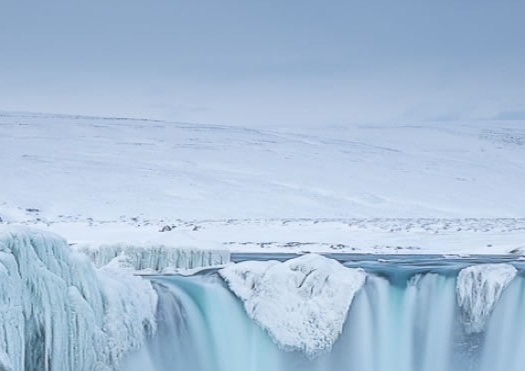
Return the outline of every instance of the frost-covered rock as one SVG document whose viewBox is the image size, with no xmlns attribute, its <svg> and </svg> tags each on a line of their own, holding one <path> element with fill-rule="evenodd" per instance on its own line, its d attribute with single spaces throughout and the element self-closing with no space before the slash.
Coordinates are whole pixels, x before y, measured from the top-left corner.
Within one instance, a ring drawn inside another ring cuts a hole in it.
<svg viewBox="0 0 525 371">
<path fill-rule="evenodd" d="M 152 245 L 136 245 L 121 243 L 116 244 L 99 245 L 93 244 L 82 244 L 74 247 L 75 249 L 87 255 L 94 263 L 98 267 L 102 267 L 110 264 L 133 270 L 137 272 L 150 273 L 170 273 L 179 270 L 184 270 L 224 265 L 230 261 L 230 253 L 228 250 L 214 249 L 207 249 L 176 247 L 156 244 Z"/>
<path fill-rule="evenodd" d="M 299 350 L 311 358 L 330 349 L 341 333 L 350 306 L 356 293 L 365 284 L 366 276 L 364 270 L 347 268 L 336 261 L 316 254 L 308 254 L 285 262 L 269 261 L 260 262 L 252 261 L 229 265 L 219 271 L 233 293 L 243 301 L 246 312 L 252 319 L 268 332 L 278 346 L 288 351 Z"/>
<path fill-rule="evenodd" d="M 484 330 L 486 324 L 491 314 L 503 291 L 515 277 L 517 272 L 516 268 L 508 264 L 482 264 L 464 268 L 458 275 L 456 288 L 457 292 L 457 301 L 463 315 L 465 329 L 467 333 L 478 333 Z"/>
<path fill-rule="evenodd" d="M 71 250 L 63 239 L 55 235 L 25 228 L 0 227 L 0 370 L 17 371 L 116 370 L 124 354 L 139 348 L 148 334 L 154 331 L 157 296 L 149 282 L 120 270 L 108 268 L 96 270 L 87 257 Z"/>
</svg>

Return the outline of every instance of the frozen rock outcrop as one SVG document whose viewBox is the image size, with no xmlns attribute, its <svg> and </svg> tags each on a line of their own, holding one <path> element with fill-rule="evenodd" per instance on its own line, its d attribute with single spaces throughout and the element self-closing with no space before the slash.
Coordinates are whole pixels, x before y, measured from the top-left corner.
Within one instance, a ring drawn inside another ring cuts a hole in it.
<svg viewBox="0 0 525 371">
<path fill-rule="evenodd" d="M 124 354 L 139 348 L 147 335 L 155 330 L 156 293 L 149 282 L 124 271 L 111 268 L 96 269 L 86 256 L 72 251 L 65 240 L 55 235 L 31 229 L 15 227 L 0 227 L 0 318 L 0 371 L 13 371 L 116 370 Z"/>
<path fill-rule="evenodd" d="M 465 329 L 467 333 L 478 333 L 484 330 L 487 322 L 504 289 L 508 286 L 517 274 L 516 268 L 508 264 L 481 264 L 462 269 L 458 275 L 456 288 L 458 304 L 462 312 Z"/>
<path fill-rule="evenodd" d="M 233 293 L 243 301 L 246 312 L 252 319 L 268 332 L 276 344 L 283 349 L 291 351 L 296 350 L 301 351 L 311 358 L 330 349 L 341 333 L 351 304 L 355 295 L 365 282 L 367 276 L 363 270 L 347 268 L 336 261 L 316 254 L 308 254 L 285 262 L 269 261 L 252 261 L 229 265 L 219 271 Z"/>
</svg>

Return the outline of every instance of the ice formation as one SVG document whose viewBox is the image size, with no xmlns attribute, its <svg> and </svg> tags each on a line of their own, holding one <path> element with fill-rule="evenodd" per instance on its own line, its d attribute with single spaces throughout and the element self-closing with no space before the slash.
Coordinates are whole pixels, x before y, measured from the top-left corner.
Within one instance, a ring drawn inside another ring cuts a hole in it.
<svg viewBox="0 0 525 371">
<path fill-rule="evenodd" d="M 134 245 L 122 243 L 102 245 L 84 244 L 75 246 L 76 250 L 88 255 L 97 267 L 102 267 L 109 264 L 131 269 L 137 272 L 148 273 L 172 273 L 178 270 L 192 270 L 197 268 L 217 266 L 227 264 L 230 260 L 230 252 L 227 250 L 190 248 L 161 245 Z"/>
<path fill-rule="evenodd" d="M 458 303 L 463 315 L 465 329 L 467 333 L 478 333 L 484 330 L 486 323 L 490 316 L 504 289 L 507 287 L 517 274 L 516 268 L 508 264 L 482 264 L 465 268 L 459 272 L 456 285 Z"/>
<path fill-rule="evenodd" d="M 363 270 L 346 268 L 336 261 L 316 254 L 308 254 L 285 262 L 269 261 L 260 262 L 254 261 L 231 264 L 219 271 L 233 293 L 243 301 L 246 312 L 252 319 L 268 332 L 276 344 L 286 350 L 299 350 L 312 357 L 329 350 L 342 332 L 349 308 L 355 295 L 365 282 L 366 276 Z"/>
<path fill-rule="evenodd" d="M 157 296 L 149 282 L 126 272 L 109 267 L 96 270 L 86 256 L 72 251 L 63 239 L 55 235 L 25 228 L 0 227 L 0 318 L 0 371 L 43 371 L 92 370 L 103 371 L 116 370 L 124 354 L 139 348 L 148 334 L 155 330 L 155 315 Z"/>
</svg>

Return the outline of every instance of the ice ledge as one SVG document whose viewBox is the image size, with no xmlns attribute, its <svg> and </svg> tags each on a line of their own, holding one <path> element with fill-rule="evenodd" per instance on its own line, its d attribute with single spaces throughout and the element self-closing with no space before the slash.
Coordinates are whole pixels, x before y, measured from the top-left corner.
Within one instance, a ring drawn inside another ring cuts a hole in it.
<svg viewBox="0 0 525 371">
<path fill-rule="evenodd" d="M 125 243 L 103 244 L 84 244 L 74 245 L 75 250 L 86 254 L 98 268 L 109 265 L 129 269 L 139 273 L 147 274 L 154 273 L 172 273 L 188 271 L 193 271 L 200 268 L 222 266 L 230 262 L 230 252 L 226 250 L 170 246 L 162 244 L 133 244 Z"/>
<path fill-rule="evenodd" d="M 260 262 L 252 261 L 232 264 L 220 270 L 219 274 L 224 278 L 232 292 L 243 301 L 247 314 L 270 335 L 276 344 L 286 351 L 301 351 L 311 358 L 330 350 L 341 333 L 351 304 L 355 295 L 365 282 L 367 276 L 363 270 L 347 268 L 336 261 L 316 254 L 308 254 L 285 262 L 269 261 Z"/>
<path fill-rule="evenodd" d="M 465 268 L 460 271 L 457 280 L 457 300 L 463 316 L 463 322 L 467 333 L 478 333 L 483 331 L 490 316 L 503 291 L 511 282 L 517 274 L 516 268 L 508 264 L 482 264 Z"/>
</svg>

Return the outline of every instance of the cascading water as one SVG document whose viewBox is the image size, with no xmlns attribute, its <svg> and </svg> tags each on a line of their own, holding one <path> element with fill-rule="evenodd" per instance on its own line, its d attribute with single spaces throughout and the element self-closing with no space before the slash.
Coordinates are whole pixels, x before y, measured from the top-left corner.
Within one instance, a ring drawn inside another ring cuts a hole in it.
<svg viewBox="0 0 525 371">
<path fill-rule="evenodd" d="M 463 263 L 452 268 L 431 269 L 422 264 L 411 264 L 409 270 L 401 264 L 388 265 L 383 269 L 377 262 L 369 266 L 359 263 L 347 264 L 351 266 L 364 266 L 368 274 L 366 282 L 352 302 L 342 334 L 330 350 L 312 359 L 297 351 L 292 352 L 281 350 L 264 330 L 248 317 L 241 303 L 215 271 L 191 277 L 169 276 L 151 278 L 159 295 L 158 316 L 158 332 L 145 349 L 129 358 L 124 366 L 123 371 L 288 371 L 296 370 L 321 371 L 521 371 L 525 362 L 525 321 L 521 318 L 525 310 L 525 278 L 518 272 L 501 293 L 481 331 L 469 331 L 463 310 L 458 304 L 458 271 L 467 265 Z M 482 298 L 490 297 L 490 286 L 482 285 L 479 294 Z"/>
</svg>

